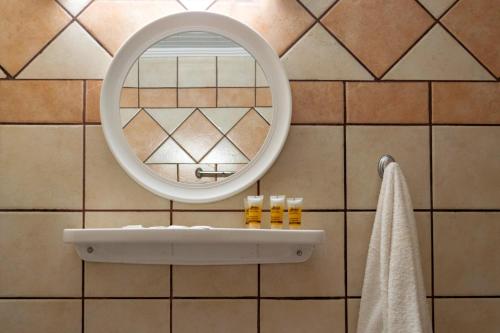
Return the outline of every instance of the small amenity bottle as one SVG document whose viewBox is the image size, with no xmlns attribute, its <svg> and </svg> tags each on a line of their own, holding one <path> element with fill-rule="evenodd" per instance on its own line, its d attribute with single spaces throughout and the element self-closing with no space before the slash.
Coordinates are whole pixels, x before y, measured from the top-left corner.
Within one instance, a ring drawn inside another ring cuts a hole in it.
<svg viewBox="0 0 500 333">
<path fill-rule="evenodd" d="M 263 197 L 262 195 L 260 196 L 249 196 L 247 197 L 248 205 L 248 222 L 249 228 L 258 229 L 262 228 L 261 227 L 262 213 Z"/>
<path fill-rule="evenodd" d="M 270 207 L 271 225 L 271 229 L 282 229 L 283 227 L 283 219 L 285 204 L 285 196 L 283 195 L 273 195 L 275 196 L 270 196 Z"/>
<path fill-rule="evenodd" d="M 287 198 L 288 217 L 289 223 L 289 229 L 300 229 L 301 227 L 302 208 L 303 204 L 303 198 Z"/>
</svg>

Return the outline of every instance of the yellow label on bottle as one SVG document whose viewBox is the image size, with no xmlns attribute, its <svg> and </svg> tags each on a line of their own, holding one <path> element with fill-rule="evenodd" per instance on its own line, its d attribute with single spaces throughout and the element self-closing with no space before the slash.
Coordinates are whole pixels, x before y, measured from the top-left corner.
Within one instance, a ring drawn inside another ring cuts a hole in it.
<svg viewBox="0 0 500 333">
<path fill-rule="evenodd" d="M 272 206 L 270 210 L 271 219 L 271 223 L 283 224 L 283 206 Z"/>
<path fill-rule="evenodd" d="M 289 208 L 288 211 L 289 221 L 289 225 L 293 227 L 296 227 L 301 225 L 301 221 L 302 209 L 300 208 Z"/>
<path fill-rule="evenodd" d="M 260 206 L 250 206 L 248 209 L 248 222 L 251 223 L 261 223 L 262 210 Z"/>
</svg>

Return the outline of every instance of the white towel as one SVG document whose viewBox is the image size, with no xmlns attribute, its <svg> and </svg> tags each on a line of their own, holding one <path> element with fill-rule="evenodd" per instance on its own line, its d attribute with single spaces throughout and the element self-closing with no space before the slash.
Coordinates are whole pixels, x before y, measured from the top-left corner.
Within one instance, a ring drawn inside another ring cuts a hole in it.
<svg viewBox="0 0 500 333">
<path fill-rule="evenodd" d="M 428 309 L 421 265 L 416 224 L 411 200 L 405 178 L 397 163 L 390 163 L 385 170 L 369 247 L 363 286 L 357 333 L 432 333 L 432 328 Z"/>
</svg>

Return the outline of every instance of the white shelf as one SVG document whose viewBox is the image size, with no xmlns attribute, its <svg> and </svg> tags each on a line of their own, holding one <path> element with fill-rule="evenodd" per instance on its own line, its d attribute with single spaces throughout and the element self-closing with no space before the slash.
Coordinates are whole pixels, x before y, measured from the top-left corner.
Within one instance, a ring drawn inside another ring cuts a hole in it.
<svg viewBox="0 0 500 333">
<path fill-rule="evenodd" d="M 88 229 L 64 229 L 64 242 L 74 244 L 79 256 L 84 260 L 94 262 L 148 264 L 208 265 L 253 264 L 262 263 L 296 263 L 305 261 L 310 258 L 315 245 L 321 243 L 324 238 L 324 230 L 285 230 L 221 228 L 193 229 L 195 228 L 175 229 L 163 227 L 153 228 L 110 228 Z"/>
</svg>

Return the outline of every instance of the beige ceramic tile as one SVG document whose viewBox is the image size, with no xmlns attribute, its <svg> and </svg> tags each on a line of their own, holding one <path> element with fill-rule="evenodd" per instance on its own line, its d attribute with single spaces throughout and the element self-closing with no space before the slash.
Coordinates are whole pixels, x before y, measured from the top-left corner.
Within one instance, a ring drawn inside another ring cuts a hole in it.
<svg viewBox="0 0 500 333">
<path fill-rule="evenodd" d="M 140 111 L 126 126 L 123 130 L 123 133 L 130 147 L 141 161 L 146 161 L 168 137 L 168 134 L 164 131 L 162 127 L 157 124 L 145 111 Z"/>
<path fill-rule="evenodd" d="M 418 0 L 433 16 L 437 18 L 443 14 L 448 8 L 456 2 L 455 0 Z"/>
<path fill-rule="evenodd" d="M 69 11 L 72 15 L 76 15 L 86 6 L 92 1 L 90 0 L 58 0 L 59 4 L 60 4 Z"/>
<path fill-rule="evenodd" d="M 286 70 L 288 74 L 289 79 L 294 80 L 372 80 L 373 78 L 369 72 L 342 46 L 318 23 L 313 28 L 304 35 L 282 58 Z"/>
<path fill-rule="evenodd" d="M 205 155 L 223 136 L 216 128 L 201 112 L 197 110 L 174 132 L 172 136 L 180 146 L 188 152 L 196 161 L 200 161 Z M 201 140 L 198 138 L 204 138 Z"/>
<path fill-rule="evenodd" d="M 497 77 L 500 76 L 500 46 L 498 42 L 500 38 L 500 28 L 498 10 L 499 9 L 497 1 L 492 0 L 459 1 L 444 17 L 441 21 L 469 50 L 493 72 Z"/>
<path fill-rule="evenodd" d="M 162 108 L 177 107 L 177 89 L 173 88 L 143 88 L 139 90 L 139 105 L 142 107 L 155 107 Z M 137 90 L 133 90 L 136 94 Z"/>
<path fill-rule="evenodd" d="M 120 107 L 124 108 L 129 107 L 139 107 L 139 94 L 141 94 L 142 96 L 141 90 L 140 92 L 138 88 L 130 88 L 124 87 L 121 92 L 120 101 Z M 145 98 L 150 96 L 149 95 L 143 96 L 142 97 L 143 99 L 147 99 Z M 158 98 L 157 95 L 154 95 L 153 98 Z"/>
<path fill-rule="evenodd" d="M 183 11 L 184 9 L 178 2 L 173 0 L 161 1 L 154 1 L 148 0 L 140 1 L 126 0 L 122 1 L 106 0 L 94 1 L 83 13 L 78 16 L 79 20 L 90 32 L 98 40 L 110 51 L 114 54 L 125 40 L 129 38 L 133 33 L 149 23 L 161 17 Z"/>
<path fill-rule="evenodd" d="M 158 163 L 195 163 L 192 157 L 188 155 L 185 150 L 180 147 L 172 138 L 169 138 L 160 145 L 151 155 L 145 162 L 149 164 Z"/>
<path fill-rule="evenodd" d="M 292 123 L 342 123 L 344 110 L 343 93 L 343 85 L 339 82 L 316 82 L 312 81 L 304 82 L 292 82 L 291 81 L 292 98 Z"/>
<path fill-rule="evenodd" d="M 139 66 L 138 61 L 137 59 L 129 70 L 126 78 L 123 84 L 123 87 L 127 87 L 138 88 L 139 86 L 139 77 L 138 79 L 139 73 Z"/>
<path fill-rule="evenodd" d="M 203 204 L 190 204 L 178 202 L 174 202 L 173 205 L 174 209 L 201 209 L 205 210 L 228 209 L 235 209 L 242 210 L 242 212 L 244 208 L 243 203 L 244 198 L 250 195 L 257 195 L 257 184 L 253 184 L 243 191 L 235 195 L 223 200 L 211 203 Z M 243 221 L 243 217 L 241 217 L 241 221 Z M 243 224 L 240 225 L 243 226 Z"/>
<path fill-rule="evenodd" d="M 391 154 L 400 165 L 407 180 L 414 208 L 418 209 L 429 208 L 430 202 L 430 191 L 429 134 L 428 126 L 348 126 L 347 131 L 347 206 L 351 209 L 372 209 L 376 208 L 380 189 L 381 181 L 377 172 L 377 164 L 380 157 L 385 154 Z"/>
<path fill-rule="evenodd" d="M 474 333 L 478 332 L 485 333 L 497 333 L 500 326 L 500 299 L 496 298 L 490 299 L 435 299 L 435 331 L 441 333 L 453 333 L 457 332 L 464 333 Z"/>
<path fill-rule="evenodd" d="M 368 250 L 375 213 L 369 212 L 361 212 L 357 213 L 348 213 L 347 222 L 347 254 L 348 276 L 348 296 L 361 296 L 362 287 L 364 279 L 364 274 Z M 427 294 L 431 296 L 431 238 L 430 215 L 429 213 L 418 212 L 414 214 L 416 218 L 422 268 Z"/>
<path fill-rule="evenodd" d="M 108 149 L 100 126 L 87 126 L 86 131 L 86 173 L 85 177 L 86 183 L 86 209 L 168 209 L 170 205 L 168 200 L 156 196 L 146 190 L 132 180 L 120 167 Z"/>
<path fill-rule="evenodd" d="M 348 82 L 346 88 L 347 110 L 347 123 L 429 123 L 428 106 L 428 83 L 422 83 L 359 82 Z"/>
<path fill-rule="evenodd" d="M 210 5 L 214 3 L 214 0 L 179 0 L 181 4 L 189 10 L 206 10 Z"/>
<path fill-rule="evenodd" d="M 85 122 L 91 122 L 100 123 L 100 93 L 101 89 L 102 81 L 98 80 L 90 80 L 86 82 L 85 99 Z"/>
<path fill-rule="evenodd" d="M 321 22 L 337 37 L 365 64 L 379 77 L 432 25 L 433 19 L 413 0 L 371 0 L 367 1 L 339 1 L 324 17 Z"/>
<path fill-rule="evenodd" d="M 257 296 L 257 265 L 232 265 L 228 266 L 173 266 L 173 290 L 174 296 L 193 296 L 216 297 Z M 217 227 L 244 227 L 244 219 L 243 212 L 174 212 L 172 224 L 177 224 L 190 226 L 197 225 L 207 225 Z"/>
<path fill-rule="evenodd" d="M 178 107 L 216 107 L 217 97 L 216 98 L 217 93 L 216 88 L 187 88 L 183 89 L 178 89 Z"/>
<path fill-rule="evenodd" d="M 239 164 L 248 163 L 249 161 L 237 147 L 226 138 L 224 138 L 218 142 L 210 152 L 205 156 L 201 162 L 206 163 L 214 163 L 219 164 L 223 163 L 228 164 Z"/>
<path fill-rule="evenodd" d="M 82 312 L 81 307 L 82 302 L 79 300 L 35 300 L 0 300 L 0 331 L 13 333 L 36 332 L 67 333 L 81 333 L 81 316 Z"/>
<path fill-rule="evenodd" d="M 0 35 L 0 65 L 13 76 L 64 27 L 70 20 L 69 15 L 54 1 L 27 0 L 23 1 L 11 0 L 3 0 L 0 4 L 0 31 L 3 31 Z"/>
<path fill-rule="evenodd" d="M 261 148 L 269 132 L 269 124 L 254 110 L 250 110 L 227 134 L 227 136 L 236 147 L 251 161 L 257 154 Z"/>
<path fill-rule="evenodd" d="M 32 122 L 41 123 L 57 123 L 61 122 L 68 123 L 79 123 L 82 121 L 83 103 L 83 83 L 79 81 L 6 80 L 0 82 L 0 122 L 11 122 L 28 123 Z"/>
<path fill-rule="evenodd" d="M 47 213 L 24 212 L 0 213 L 0 250 L 3 255 L 0 258 L 0 297 L 77 297 L 81 295 L 81 274 L 82 267 L 81 262 L 73 246 L 62 242 L 63 228 L 82 228 L 82 213 Z"/>
<path fill-rule="evenodd" d="M 436 25 L 383 77 L 383 79 L 402 80 L 495 80 L 458 42 L 456 42 L 440 25 Z"/>
<path fill-rule="evenodd" d="M 167 87 L 171 88 L 177 86 L 177 57 L 156 57 L 152 58 L 148 57 L 141 57 L 139 61 L 140 63 L 139 82 L 139 86 L 148 88 L 151 87 Z"/>
<path fill-rule="evenodd" d="M 172 317 L 173 323 L 173 332 L 192 333 L 204 332 L 205 333 L 231 333 L 235 332 L 244 333 L 257 333 L 257 300 L 174 300 L 173 305 Z"/>
<path fill-rule="evenodd" d="M 170 267 L 167 265 L 148 265 L 116 264 L 85 262 L 85 297 L 168 297 L 170 293 Z M 170 223 L 170 212 L 87 212 L 85 220 L 85 228 L 113 228 L 129 225 L 142 225 L 146 227 L 163 225 L 167 227 Z"/>
<path fill-rule="evenodd" d="M 0 69 L 0 79 L 3 79 L 7 77 L 5 72 L 4 71 Z"/>
<path fill-rule="evenodd" d="M 179 182 L 186 183 L 194 183 L 198 184 L 207 183 L 212 183 L 216 180 L 210 177 L 206 178 L 201 178 L 201 179 L 196 176 L 196 169 L 200 168 L 206 171 L 216 171 L 216 167 L 215 164 L 196 164 L 193 163 L 189 164 L 178 164 L 178 176 Z"/>
<path fill-rule="evenodd" d="M 500 208 L 500 172 L 500 157 L 498 146 L 500 139 L 500 127 L 468 126 L 440 126 L 433 128 L 433 178 L 434 208 L 496 209 Z"/>
<path fill-rule="evenodd" d="M 196 110 L 193 108 L 155 108 L 153 109 L 146 109 L 145 111 L 169 134 L 173 133 L 176 128 L 190 115 Z"/>
<path fill-rule="evenodd" d="M 302 4 L 310 10 L 316 17 L 320 17 L 330 6 L 336 2 L 338 1 L 336 0 L 300 0 Z"/>
<path fill-rule="evenodd" d="M 268 0 L 244 1 L 220 0 L 210 7 L 210 11 L 227 15 L 248 25 L 261 34 L 275 50 L 280 55 L 298 39 L 315 20 L 297 1 L 283 0 Z"/>
<path fill-rule="evenodd" d="M 256 60 L 250 56 L 219 56 L 217 59 L 217 87 L 251 87 L 255 86 Z"/>
<path fill-rule="evenodd" d="M 102 79 L 111 61 L 111 57 L 81 26 L 75 22 L 70 25 L 37 56 L 17 77 L 21 78 L 52 79 Z"/>
<path fill-rule="evenodd" d="M 356 333 L 357 331 L 357 326 L 359 313 L 360 303 L 360 299 L 348 299 L 348 322 L 347 324 L 348 332 L 352 333 Z"/>
<path fill-rule="evenodd" d="M 0 178 L 2 182 L 0 189 L 0 208 L 47 209 L 78 209 L 82 207 L 82 189 L 83 143 L 82 126 L 50 126 L 28 125 L 2 125 L 0 129 Z"/>
<path fill-rule="evenodd" d="M 251 107 L 255 105 L 255 96 L 256 90 L 253 88 L 217 88 L 217 107 Z"/>
<path fill-rule="evenodd" d="M 451 83 L 432 83 L 432 90 L 433 122 L 438 123 L 481 124 L 500 124 L 500 113 L 498 108 L 500 104 L 500 84 L 495 82 L 490 83 L 488 82 L 475 83 L 467 82 L 455 82 Z"/>
<path fill-rule="evenodd" d="M 226 133 L 249 111 L 249 108 L 202 108 L 201 111 L 221 132 Z"/>
<path fill-rule="evenodd" d="M 256 94 L 255 98 L 255 102 L 256 106 L 267 107 L 273 106 L 272 105 L 272 96 L 271 89 L 267 87 L 259 87 L 255 89 L 255 94 Z"/>
<path fill-rule="evenodd" d="M 285 193 L 289 196 L 304 197 L 304 208 L 309 209 L 340 209 L 344 207 L 343 192 L 344 181 L 343 176 L 343 132 L 341 126 L 292 126 L 284 148 L 274 165 L 261 180 L 261 193 L 267 196 L 276 193 Z"/>
<path fill-rule="evenodd" d="M 84 321 L 86 333 L 108 333 L 112 332 L 129 333 L 139 332 L 144 333 L 168 332 L 170 323 L 169 307 L 169 300 L 159 299 L 114 299 L 102 300 L 85 300 L 85 316 Z"/>
<path fill-rule="evenodd" d="M 178 58 L 178 86 L 182 88 L 205 87 L 216 87 L 216 78 L 217 74 L 216 67 L 216 56 L 210 57 L 187 56 Z"/>
<path fill-rule="evenodd" d="M 315 248 L 311 258 L 307 262 L 296 264 L 269 264 L 261 265 L 261 296 L 280 297 L 305 297 L 344 296 L 344 244 L 343 240 L 344 228 L 344 219 L 342 213 L 326 212 L 304 212 L 303 217 L 303 229 L 320 229 L 326 231 L 326 241 Z"/>
<path fill-rule="evenodd" d="M 500 253 L 497 248 L 500 234 L 500 213 L 435 213 L 434 222 L 435 285 L 435 295 L 500 295 Z"/>
<path fill-rule="evenodd" d="M 260 332 L 265 333 L 285 332 L 290 333 L 312 332 L 317 333 L 341 333 L 345 332 L 344 323 L 344 300 L 262 300 L 260 311 Z"/>
</svg>

